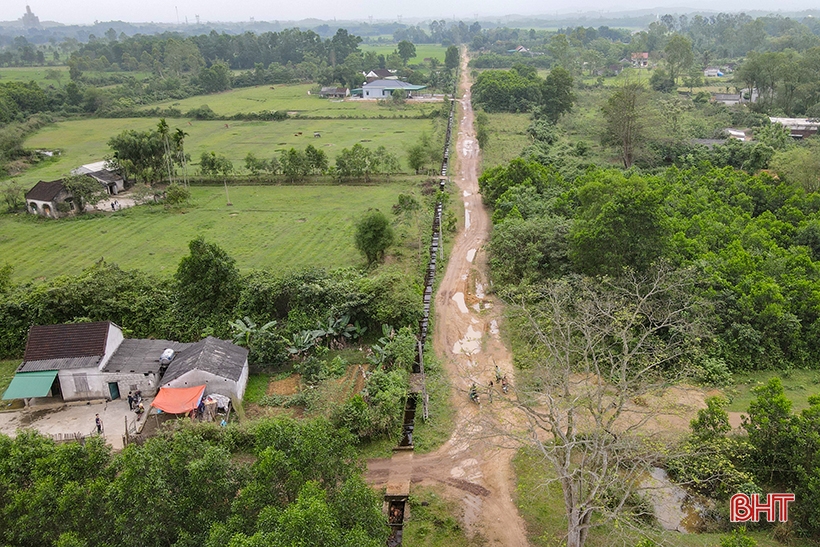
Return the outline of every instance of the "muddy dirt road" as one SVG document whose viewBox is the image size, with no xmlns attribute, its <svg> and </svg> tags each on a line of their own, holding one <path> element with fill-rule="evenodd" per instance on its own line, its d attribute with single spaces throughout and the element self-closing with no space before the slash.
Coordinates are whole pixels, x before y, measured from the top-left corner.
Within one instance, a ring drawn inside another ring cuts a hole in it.
<svg viewBox="0 0 820 547">
<path fill-rule="evenodd" d="M 513 501 L 515 487 L 510 463 L 514 452 L 504 437 L 495 435 L 494 424 L 501 420 L 507 422 L 513 417 L 501 402 L 500 385 L 495 390 L 495 403 L 488 402 L 488 383 L 495 380 L 495 365 L 514 383 L 511 354 L 499 338 L 500 303 L 485 294 L 487 286 L 487 268 L 485 248 L 491 224 L 478 192 L 479 149 L 475 137 L 469 87 L 470 83 L 466 56 L 462 55 L 460 90 L 460 119 L 455 146 L 457 160 L 451 174 L 463 201 L 465 222 L 455 237 L 455 242 L 435 300 L 436 328 L 433 338 L 434 349 L 443 362 L 453 387 L 453 406 L 456 413 L 456 423 L 452 437 L 437 451 L 429 454 L 398 453 L 391 459 L 368 460 L 367 480 L 375 487 L 408 480 L 413 484 L 432 484 L 443 485 L 449 498 L 458 500 L 463 509 L 462 522 L 470 537 L 483 537 L 490 546 L 524 547 L 528 545 L 524 524 Z M 468 400 L 468 389 L 473 382 L 479 384 L 482 403 L 479 407 Z"/>
</svg>

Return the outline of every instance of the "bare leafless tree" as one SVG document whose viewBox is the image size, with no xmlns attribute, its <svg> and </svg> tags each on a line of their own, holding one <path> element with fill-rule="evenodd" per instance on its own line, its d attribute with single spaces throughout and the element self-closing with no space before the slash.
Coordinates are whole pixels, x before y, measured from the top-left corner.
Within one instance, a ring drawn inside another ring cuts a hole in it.
<svg viewBox="0 0 820 547">
<path fill-rule="evenodd" d="M 519 374 L 513 402 L 525 415 L 527 443 L 534 445 L 550 465 L 562 490 L 567 519 L 567 547 L 582 547 L 592 527 L 613 523 L 625 524 L 635 512 L 628 509 L 644 473 L 661 459 L 664 449 L 661 415 L 675 412 L 664 403 L 663 390 L 689 374 L 688 353 L 700 333 L 702 312 L 690 274 L 663 267 L 644 275 L 629 273 L 619 279 L 565 278 L 538 288 L 515 307 L 529 343 L 524 371 Z"/>
</svg>

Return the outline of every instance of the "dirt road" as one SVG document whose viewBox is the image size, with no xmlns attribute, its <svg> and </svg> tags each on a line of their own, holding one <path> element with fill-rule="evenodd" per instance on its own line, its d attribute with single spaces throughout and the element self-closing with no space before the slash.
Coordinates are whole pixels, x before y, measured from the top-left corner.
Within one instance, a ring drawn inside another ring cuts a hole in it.
<svg viewBox="0 0 820 547">
<path fill-rule="evenodd" d="M 495 381 L 494 366 L 498 366 L 514 385 L 511 354 L 499 338 L 498 324 L 501 319 L 500 303 L 485 294 L 487 286 L 487 268 L 485 250 L 491 224 L 478 192 L 478 172 L 479 152 L 474 129 L 469 87 L 470 83 L 466 56 L 462 55 L 460 91 L 460 120 L 455 147 L 458 160 L 451 172 L 464 203 L 465 223 L 458 233 L 435 301 L 436 329 L 433 338 L 434 349 L 443 362 L 453 386 L 453 405 L 457 416 L 453 436 L 438 451 L 428 454 L 401 453 L 390 459 L 368 460 L 367 480 L 376 487 L 409 479 L 412 484 L 442 484 L 450 498 L 459 500 L 463 509 L 462 521 L 470 537 L 482 536 L 491 545 L 522 547 L 528 545 L 524 524 L 513 501 L 515 487 L 510 464 L 514 451 L 504 447 L 505 439 L 494 434 L 494 423 L 498 420 L 508 421 L 511 416 L 498 399 L 501 389 L 495 390 L 496 404 L 488 402 L 488 382 Z M 480 407 L 469 401 L 467 393 L 472 382 L 479 384 L 482 402 Z"/>
</svg>

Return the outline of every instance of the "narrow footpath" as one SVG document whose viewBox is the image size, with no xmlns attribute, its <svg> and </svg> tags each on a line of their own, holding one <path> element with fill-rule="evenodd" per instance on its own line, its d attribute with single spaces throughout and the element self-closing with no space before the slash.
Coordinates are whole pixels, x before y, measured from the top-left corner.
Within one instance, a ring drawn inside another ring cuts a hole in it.
<svg viewBox="0 0 820 547">
<path fill-rule="evenodd" d="M 452 437 L 435 452 L 421 455 L 410 452 L 396 452 L 391 459 L 369 459 L 366 479 L 375 487 L 397 488 L 401 485 L 427 484 L 444 486 L 447 497 L 458 501 L 463 510 L 462 521 L 469 537 L 483 537 L 489 546 L 528 547 L 524 524 L 513 501 L 515 486 L 511 466 L 514 448 L 500 432 L 499 423 L 509 424 L 515 417 L 499 399 L 502 395 L 499 385 L 494 390 L 495 403 L 488 402 L 488 383 L 495 380 L 495 365 L 515 386 L 511 355 L 499 336 L 499 323 L 502 318 L 501 302 L 485 294 L 487 286 L 487 265 L 485 247 L 491 226 L 489 216 L 478 192 L 479 152 L 475 134 L 470 96 L 470 80 L 466 54 L 462 53 L 460 88 L 460 119 L 455 146 L 457 159 L 451 173 L 464 205 L 464 224 L 457 234 L 435 301 L 435 329 L 433 340 L 435 352 L 442 361 L 451 383 L 455 425 Z M 469 402 L 468 391 L 473 381 L 480 386 L 481 406 Z"/>
</svg>

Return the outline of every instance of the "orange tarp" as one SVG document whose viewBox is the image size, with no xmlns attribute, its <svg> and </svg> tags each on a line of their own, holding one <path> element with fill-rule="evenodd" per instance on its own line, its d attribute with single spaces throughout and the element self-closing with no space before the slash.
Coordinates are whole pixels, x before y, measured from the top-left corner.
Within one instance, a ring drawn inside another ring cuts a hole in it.
<svg viewBox="0 0 820 547">
<path fill-rule="evenodd" d="M 154 399 L 151 405 L 165 412 L 173 414 L 179 414 L 186 413 L 197 408 L 204 394 L 206 385 L 192 387 L 178 388 L 162 387 L 157 395 Z"/>
</svg>

